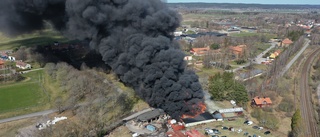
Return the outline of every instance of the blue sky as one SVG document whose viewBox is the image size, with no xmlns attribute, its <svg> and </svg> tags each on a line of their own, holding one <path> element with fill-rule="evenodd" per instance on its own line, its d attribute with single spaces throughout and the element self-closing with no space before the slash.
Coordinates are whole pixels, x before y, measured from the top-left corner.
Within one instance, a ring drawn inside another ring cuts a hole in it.
<svg viewBox="0 0 320 137">
<path fill-rule="evenodd" d="M 250 3 L 267 4 L 303 4 L 316 5 L 320 5 L 320 0 L 167 0 L 168 3 L 172 3 L 187 2 L 199 2 L 216 3 Z"/>
</svg>

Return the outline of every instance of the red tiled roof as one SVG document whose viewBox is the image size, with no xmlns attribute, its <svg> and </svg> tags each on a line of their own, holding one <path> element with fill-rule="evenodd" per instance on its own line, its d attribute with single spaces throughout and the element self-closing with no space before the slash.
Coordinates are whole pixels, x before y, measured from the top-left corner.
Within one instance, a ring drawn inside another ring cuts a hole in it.
<svg viewBox="0 0 320 137">
<path fill-rule="evenodd" d="M 168 135 L 166 136 L 173 137 L 188 137 L 185 135 L 180 131 L 170 131 L 166 133 Z"/>
<path fill-rule="evenodd" d="M 186 134 L 190 137 L 206 137 L 197 130 L 193 129 L 186 132 Z"/>
<path fill-rule="evenodd" d="M 24 67 L 28 64 L 27 63 L 20 61 L 18 61 L 17 60 L 16 65 Z"/>
<path fill-rule="evenodd" d="M 191 52 L 197 53 L 196 54 L 200 55 L 204 54 L 210 50 L 210 48 L 208 47 L 204 47 L 206 48 L 193 48 L 192 47 Z"/>
<path fill-rule="evenodd" d="M 1 56 L 3 56 L 7 57 L 8 56 L 4 51 L 3 53 L 2 51 Z"/>
<path fill-rule="evenodd" d="M 283 40 L 282 43 L 285 44 L 289 44 L 287 45 L 294 43 L 289 39 L 287 38 Z"/>
<path fill-rule="evenodd" d="M 242 53 L 244 49 L 246 46 L 247 45 L 239 45 L 237 46 L 231 46 L 229 47 L 233 52 L 237 54 Z"/>
<path fill-rule="evenodd" d="M 4 65 L 5 62 L 1 60 L 0 61 L 0 65 Z"/>
<path fill-rule="evenodd" d="M 265 104 L 263 103 L 266 102 L 268 104 L 272 104 L 272 102 L 270 98 L 268 97 L 255 97 L 254 100 L 257 105 Z"/>
</svg>

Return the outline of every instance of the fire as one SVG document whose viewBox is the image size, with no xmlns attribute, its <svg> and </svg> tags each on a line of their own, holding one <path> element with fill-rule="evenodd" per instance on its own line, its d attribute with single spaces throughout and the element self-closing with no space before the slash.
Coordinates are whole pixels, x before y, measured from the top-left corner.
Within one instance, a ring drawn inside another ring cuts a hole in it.
<svg viewBox="0 0 320 137">
<path fill-rule="evenodd" d="M 194 105 L 193 108 L 194 108 L 193 115 L 188 115 L 186 114 L 182 115 L 181 119 L 182 117 L 182 119 L 187 118 L 193 118 L 199 115 L 200 114 L 204 113 L 206 109 L 206 105 L 203 103 L 199 103 L 198 105 Z"/>
</svg>

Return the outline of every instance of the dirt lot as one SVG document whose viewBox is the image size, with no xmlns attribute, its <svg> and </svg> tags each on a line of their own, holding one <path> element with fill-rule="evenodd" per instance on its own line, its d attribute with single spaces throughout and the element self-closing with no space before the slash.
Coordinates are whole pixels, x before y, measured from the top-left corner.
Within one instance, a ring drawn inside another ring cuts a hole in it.
<svg viewBox="0 0 320 137">
<path fill-rule="evenodd" d="M 35 123 L 37 120 L 37 118 L 31 118 L 29 119 L 25 119 L 11 122 L 0 124 L 0 136 L 3 137 L 14 137 L 16 133 L 18 130 L 19 129 L 24 127 L 29 126 L 33 123 Z"/>
</svg>

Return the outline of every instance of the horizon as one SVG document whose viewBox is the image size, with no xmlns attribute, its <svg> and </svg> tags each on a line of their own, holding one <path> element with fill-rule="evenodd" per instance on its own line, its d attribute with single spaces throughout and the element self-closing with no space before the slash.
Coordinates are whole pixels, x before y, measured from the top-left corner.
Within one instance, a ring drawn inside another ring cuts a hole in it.
<svg viewBox="0 0 320 137">
<path fill-rule="evenodd" d="M 222 0 L 214 0 L 216 1 L 208 0 L 196 0 L 198 1 L 192 0 L 167 0 L 167 3 L 211 3 L 228 4 L 253 4 L 270 5 L 319 5 L 320 7 L 320 1 L 313 0 L 309 0 L 303 1 L 297 0 L 291 1 L 287 0 L 283 1 L 271 0 L 267 1 L 257 0 L 226 0 L 228 1 Z"/>
</svg>

